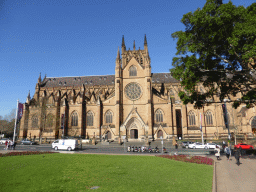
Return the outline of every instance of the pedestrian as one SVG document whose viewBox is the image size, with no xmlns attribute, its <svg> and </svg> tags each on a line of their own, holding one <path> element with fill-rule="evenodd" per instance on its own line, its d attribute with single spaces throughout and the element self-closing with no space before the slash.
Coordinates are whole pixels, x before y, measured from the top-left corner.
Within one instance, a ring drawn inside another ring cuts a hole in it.
<svg viewBox="0 0 256 192">
<path fill-rule="evenodd" d="M 177 149 L 178 149 L 178 145 L 176 140 L 175 147 Z"/>
<path fill-rule="evenodd" d="M 5 150 L 9 149 L 8 148 L 8 140 L 6 140 L 5 145 Z"/>
<path fill-rule="evenodd" d="M 240 163 L 241 151 L 240 150 L 236 150 L 234 155 L 236 160 L 236 163 L 239 167 Z"/>
<path fill-rule="evenodd" d="M 215 151 L 215 155 L 217 158 L 217 160 L 220 160 L 220 149 L 217 145 Z"/>
<path fill-rule="evenodd" d="M 10 149 L 13 149 L 13 140 L 12 142 L 10 139 L 9 144 Z"/>
<path fill-rule="evenodd" d="M 228 147 L 225 148 L 225 149 L 227 160 L 229 161 L 230 156 L 231 152 L 230 148 Z"/>
</svg>

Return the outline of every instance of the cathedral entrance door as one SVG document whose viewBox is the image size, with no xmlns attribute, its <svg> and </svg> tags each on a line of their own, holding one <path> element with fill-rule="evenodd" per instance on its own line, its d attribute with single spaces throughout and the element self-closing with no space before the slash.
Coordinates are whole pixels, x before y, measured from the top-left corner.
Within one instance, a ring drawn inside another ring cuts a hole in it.
<svg viewBox="0 0 256 192">
<path fill-rule="evenodd" d="M 107 133 L 107 138 L 110 139 L 111 139 L 111 132 L 109 130 Z"/>
<path fill-rule="evenodd" d="M 181 118 L 182 120 L 181 111 L 182 110 L 178 109 L 176 111 L 176 120 L 177 134 L 178 139 L 179 137 L 182 138 L 182 122 Z"/>
<path fill-rule="evenodd" d="M 131 129 L 130 132 L 131 139 L 138 139 L 138 129 Z"/>
</svg>

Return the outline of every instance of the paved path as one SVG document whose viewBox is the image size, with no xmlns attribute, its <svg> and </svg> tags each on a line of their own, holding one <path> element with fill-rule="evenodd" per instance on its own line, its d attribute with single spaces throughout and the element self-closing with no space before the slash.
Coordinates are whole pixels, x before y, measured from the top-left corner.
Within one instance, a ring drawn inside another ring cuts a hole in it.
<svg viewBox="0 0 256 192">
<path fill-rule="evenodd" d="M 256 159 L 247 159 L 241 158 L 240 161 L 241 162 L 240 166 L 237 165 L 234 157 L 231 157 L 231 160 L 228 161 L 225 156 L 222 156 L 221 160 L 216 162 L 216 181 L 217 183 L 216 192 L 240 192 L 244 191 L 249 192 L 256 192 Z"/>
</svg>

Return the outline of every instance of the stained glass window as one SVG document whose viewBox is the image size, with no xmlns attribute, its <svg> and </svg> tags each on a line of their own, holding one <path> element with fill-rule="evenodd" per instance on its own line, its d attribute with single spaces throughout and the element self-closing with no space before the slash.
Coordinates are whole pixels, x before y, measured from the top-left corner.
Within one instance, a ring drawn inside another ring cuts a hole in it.
<svg viewBox="0 0 256 192">
<path fill-rule="evenodd" d="M 105 115 L 106 123 L 112 123 L 112 116 L 113 116 L 111 111 L 107 111 Z"/>
<path fill-rule="evenodd" d="M 190 126 L 192 126 L 196 125 L 195 116 L 194 112 L 192 111 L 190 111 L 188 115 L 189 123 Z"/>
<path fill-rule="evenodd" d="M 78 126 L 78 116 L 77 112 L 73 112 L 71 116 L 71 126 Z"/>
<path fill-rule="evenodd" d="M 131 100 L 136 100 L 140 98 L 142 94 L 142 90 L 140 86 L 136 83 L 132 83 L 128 84 L 125 88 L 125 93 L 128 99 L 129 98 Z"/>
</svg>

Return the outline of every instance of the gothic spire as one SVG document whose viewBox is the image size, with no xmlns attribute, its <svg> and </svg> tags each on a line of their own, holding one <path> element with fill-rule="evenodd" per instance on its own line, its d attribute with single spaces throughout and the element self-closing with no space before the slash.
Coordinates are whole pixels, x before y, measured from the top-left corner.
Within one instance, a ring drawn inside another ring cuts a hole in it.
<svg viewBox="0 0 256 192">
<path fill-rule="evenodd" d="M 31 98 L 30 97 L 30 89 L 27 97 L 26 102 L 26 103 L 30 103 L 29 102 Z"/>
<path fill-rule="evenodd" d="M 38 79 L 38 83 L 41 83 L 41 71 Z"/>
<path fill-rule="evenodd" d="M 122 49 L 122 53 L 123 55 L 123 51 L 127 50 L 126 49 L 125 43 L 124 40 L 124 34 L 122 37 L 122 47 L 121 45 Z"/>
<path fill-rule="evenodd" d="M 117 57 L 116 59 L 119 61 L 120 57 L 120 53 L 119 48 L 118 46 Z"/>
<path fill-rule="evenodd" d="M 145 33 L 144 40 L 144 49 L 147 54 L 148 54 L 148 50 L 147 41 L 146 35 Z"/>
<path fill-rule="evenodd" d="M 136 49 L 135 46 L 135 41 L 134 39 L 133 47 L 134 51 Z"/>
<path fill-rule="evenodd" d="M 145 33 L 144 40 L 144 45 L 147 45 L 147 40 L 146 35 Z"/>
</svg>

